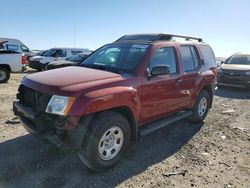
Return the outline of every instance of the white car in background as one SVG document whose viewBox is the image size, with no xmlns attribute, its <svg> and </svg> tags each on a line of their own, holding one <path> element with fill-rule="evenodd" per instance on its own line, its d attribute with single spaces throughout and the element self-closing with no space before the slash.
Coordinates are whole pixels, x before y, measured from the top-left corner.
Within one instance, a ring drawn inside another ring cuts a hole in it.
<svg viewBox="0 0 250 188">
<path fill-rule="evenodd" d="M 26 55 L 28 55 L 30 51 L 28 47 L 23 43 L 19 40 L 18 39 L 6 38 L 0 38 L 0 49 L 5 50 L 15 51 L 18 52 L 22 53 Z"/>
<path fill-rule="evenodd" d="M 29 63 L 29 67 L 39 70 L 44 70 L 47 65 L 51 62 L 61 60 L 65 60 L 73 55 L 80 54 L 78 53 L 83 53 L 87 54 L 91 52 L 90 51 L 89 49 L 79 48 L 51 48 L 51 49 L 42 54 L 42 56 L 35 56 L 30 58 Z"/>
<path fill-rule="evenodd" d="M 8 81 L 10 77 L 10 72 L 20 72 L 24 70 L 25 70 L 26 60 L 26 59 L 25 55 L 19 52 L 17 52 L 9 50 L 0 50 L 0 83 L 4 83 Z"/>
</svg>

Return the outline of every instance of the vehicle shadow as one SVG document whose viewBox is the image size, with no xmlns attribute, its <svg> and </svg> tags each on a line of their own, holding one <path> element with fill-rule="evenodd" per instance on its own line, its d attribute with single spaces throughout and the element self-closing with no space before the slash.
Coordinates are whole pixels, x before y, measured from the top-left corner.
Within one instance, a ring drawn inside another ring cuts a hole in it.
<svg viewBox="0 0 250 188">
<path fill-rule="evenodd" d="M 250 99 L 250 90 L 248 89 L 240 88 L 224 87 L 219 87 L 217 91 L 216 89 L 215 95 L 220 97 L 236 99 Z"/>
<path fill-rule="evenodd" d="M 89 171 L 80 161 L 75 153 L 66 153 L 60 152 L 47 145 L 46 145 L 29 135 L 22 136 L 2 143 L 0 145 L 0 165 L 1 169 L 0 174 L 0 187 L 59 187 L 63 186 L 78 187 L 113 187 L 120 184 L 130 178 L 145 171 L 149 167 L 166 159 L 182 148 L 201 128 L 203 124 L 191 124 L 184 120 L 141 138 L 139 142 L 132 147 L 131 149 L 118 165 L 105 172 L 97 173 Z"/>
</svg>

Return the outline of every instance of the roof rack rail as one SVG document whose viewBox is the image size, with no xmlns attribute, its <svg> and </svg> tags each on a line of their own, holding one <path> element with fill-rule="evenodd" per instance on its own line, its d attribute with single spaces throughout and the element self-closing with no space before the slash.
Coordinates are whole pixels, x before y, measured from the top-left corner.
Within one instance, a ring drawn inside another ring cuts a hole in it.
<svg viewBox="0 0 250 188">
<path fill-rule="evenodd" d="M 150 42 L 162 40 L 170 41 L 175 37 L 179 38 L 183 38 L 188 41 L 192 39 L 193 40 L 197 40 L 199 42 L 203 42 L 202 38 L 195 37 L 182 35 L 172 34 L 136 34 L 134 35 L 125 35 L 117 40 L 116 41 L 116 42 L 121 41 L 139 41 Z"/>
</svg>

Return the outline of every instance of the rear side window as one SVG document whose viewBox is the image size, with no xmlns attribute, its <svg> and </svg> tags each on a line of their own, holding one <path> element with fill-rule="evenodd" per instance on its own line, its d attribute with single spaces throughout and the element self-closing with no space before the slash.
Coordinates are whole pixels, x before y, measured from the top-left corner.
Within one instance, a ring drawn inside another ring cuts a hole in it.
<svg viewBox="0 0 250 188">
<path fill-rule="evenodd" d="M 18 46 L 16 45 L 7 44 L 6 47 L 8 50 L 18 51 Z"/>
<path fill-rule="evenodd" d="M 82 51 L 80 50 L 72 50 L 71 53 L 72 55 L 76 55 L 80 53 L 82 53 Z"/>
<path fill-rule="evenodd" d="M 177 72 L 176 64 L 175 53 L 174 49 L 171 47 L 164 47 L 166 48 L 162 48 L 158 49 L 151 59 L 149 68 L 151 71 L 152 67 L 153 67 L 157 65 L 168 65 L 170 70 L 170 74 L 173 74 Z"/>
<path fill-rule="evenodd" d="M 200 45 L 200 48 L 201 54 L 204 60 L 205 65 L 209 66 L 209 68 L 214 67 L 216 67 L 216 60 L 214 54 L 212 50 L 209 46 L 202 45 L 201 47 Z"/>
<path fill-rule="evenodd" d="M 187 72 L 195 70 L 199 65 L 198 57 L 195 49 L 193 46 L 181 46 L 180 49 L 182 59 L 182 63 L 184 68 L 184 71 Z"/>
</svg>

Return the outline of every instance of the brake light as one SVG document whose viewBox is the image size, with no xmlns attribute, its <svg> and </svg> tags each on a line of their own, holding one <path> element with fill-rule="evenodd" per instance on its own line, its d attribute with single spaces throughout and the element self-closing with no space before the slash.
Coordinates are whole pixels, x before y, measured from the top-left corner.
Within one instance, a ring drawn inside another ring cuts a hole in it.
<svg viewBox="0 0 250 188">
<path fill-rule="evenodd" d="M 25 65 L 26 63 L 26 56 L 24 54 L 22 57 L 22 64 Z"/>
</svg>

